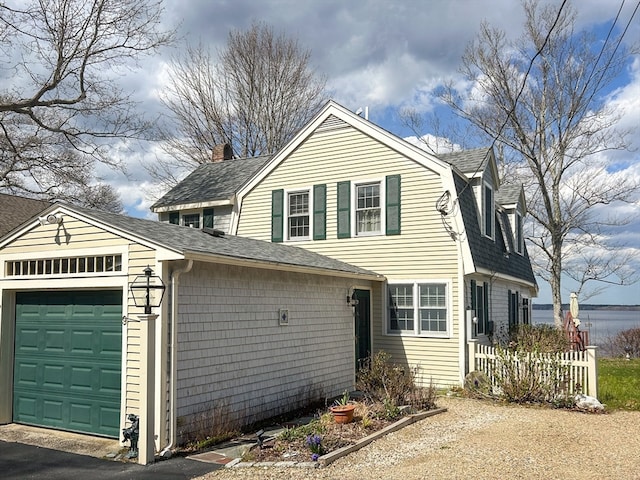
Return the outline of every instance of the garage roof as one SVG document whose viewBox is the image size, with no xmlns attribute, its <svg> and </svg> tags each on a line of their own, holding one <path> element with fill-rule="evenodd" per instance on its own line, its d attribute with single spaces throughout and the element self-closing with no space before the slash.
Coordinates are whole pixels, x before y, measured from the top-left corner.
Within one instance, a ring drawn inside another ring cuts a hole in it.
<svg viewBox="0 0 640 480">
<path fill-rule="evenodd" d="M 178 253 L 187 257 L 199 254 L 295 267 L 311 268 L 365 276 L 383 280 L 383 276 L 371 271 L 301 248 L 231 235 L 215 236 L 202 230 L 156 221 L 143 219 L 58 203 L 47 209 L 46 214 L 59 212 L 73 215 L 74 212 L 85 219 L 106 226 L 110 226 L 125 236 L 131 236 L 146 240 L 146 242 Z"/>
</svg>

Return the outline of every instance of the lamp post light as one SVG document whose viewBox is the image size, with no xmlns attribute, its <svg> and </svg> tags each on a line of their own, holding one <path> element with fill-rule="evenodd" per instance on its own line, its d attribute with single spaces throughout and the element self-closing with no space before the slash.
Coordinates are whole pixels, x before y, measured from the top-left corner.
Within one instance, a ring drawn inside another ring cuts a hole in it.
<svg viewBox="0 0 640 480">
<path fill-rule="evenodd" d="M 160 277 L 152 275 L 153 271 L 148 265 L 143 271 L 145 275 L 138 275 L 131 284 L 130 288 L 136 307 L 144 307 L 144 315 L 151 315 L 153 307 L 159 307 L 162 301 L 165 290 L 165 286 Z"/>
</svg>

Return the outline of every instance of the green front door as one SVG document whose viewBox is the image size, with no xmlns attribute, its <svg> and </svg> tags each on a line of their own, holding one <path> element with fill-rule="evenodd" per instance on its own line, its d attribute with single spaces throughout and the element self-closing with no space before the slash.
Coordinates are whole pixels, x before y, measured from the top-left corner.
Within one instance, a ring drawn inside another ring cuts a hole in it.
<svg viewBox="0 0 640 480">
<path fill-rule="evenodd" d="M 15 422 L 114 437 L 119 437 L 122 346 L 122 291 L 51 291 L 47 292 L 19 292 L 16 296 L 16 322 L 13 407 L 13 418 Z"/>
<path fill-rule="evenodd" d="M 371 356 L 371 331 L 370 308 L 370 292 L 367 290 L 355 290 L 355 298 L 357 301 L 355 308 L 355 328 L 356 350 L 356 367 L 358 371 L 365 360 Z"/>
</svg>

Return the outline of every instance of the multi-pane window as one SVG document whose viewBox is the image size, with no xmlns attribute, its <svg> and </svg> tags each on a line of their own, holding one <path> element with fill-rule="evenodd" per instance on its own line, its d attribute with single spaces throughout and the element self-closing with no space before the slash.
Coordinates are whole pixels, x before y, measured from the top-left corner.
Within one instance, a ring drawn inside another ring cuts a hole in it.
<svg viewBox="0 0 640 480">
<path fill-rule="evenodd" d="M 427 335 L 446 336 L 448 332 L 447 285 L 443 283 L 423 283 L 418 282 L 406 284 L 389 284 L 389 315 L 388 332 L 393 333 L 401 333 L 419 335 Z"/>
<path fill-rule="evenodd" d="M 446 290 L 445 284 L 420 284 L 418 287 L 420 294 L 420 302 L 419 309 L 420 313 L 421 331 L 438 332 L 446 332 L 447 328 Z"/>
<path fill-rule="evenodd" d="M 302 238 L 308 238 L 310 234 L 309 205 L 309 194 L 308 190 L 303 192 L 293 192 L 288 194 L 288 225 L 289 239 Z"/>
<path fill-rule="evenodd" d="M 200 228 L 200 215 L 198 214 L 185 214 L 182 218 L 182 222 L 184 226 L 186 226 L 194 228 Z"/>
<path fill-rule="evenodd" d="M 80 257 L 66 257 L 26 260 L 7 261 L 5 272 L 6 276 L 25 276 L 48 275 L 90 273 L 117 272 L 122 272 L 122 255 L 118 254 L 114 255 L 104 255 Z"/>
<path fill-rule="evenodd" d="M 381 219 L 380 196 L 380 182 L 371 183 L 356 185 L 356 234 L 377 233 L 381 233 Z"/>
<path fill-rule="evenodd" d="M 389 329 L 392 331 L 414 331 L 414 316 L 413 293 L 413 284 L 404 284 L 400 285 L 389 285 L 389 297 L 390 313 L 389 311 L 390 324 Z"/>
</svg>

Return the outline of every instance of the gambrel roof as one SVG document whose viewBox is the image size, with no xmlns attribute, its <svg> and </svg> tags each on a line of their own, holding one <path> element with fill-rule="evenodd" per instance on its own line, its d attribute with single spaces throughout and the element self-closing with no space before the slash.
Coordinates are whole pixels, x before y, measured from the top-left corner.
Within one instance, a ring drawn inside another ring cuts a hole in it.
<svg viewBox="0 0 640 480">
<path fill-rule="evenodd" d="M 508 215 L 504 211 L 496 210 L 496 224 L 495 240 L 481 234 L 478 218 L 478 210 L 473 192 L 466 179 L 456 174 L 455 180 L 468 243 L 476 269 L 480 269 L 490 272 L 498 273 L 527 281 L 536 286 L 536 282 L 527 251 L 525 246 L 522 254 L 515 254 Z"/>
</svg>

